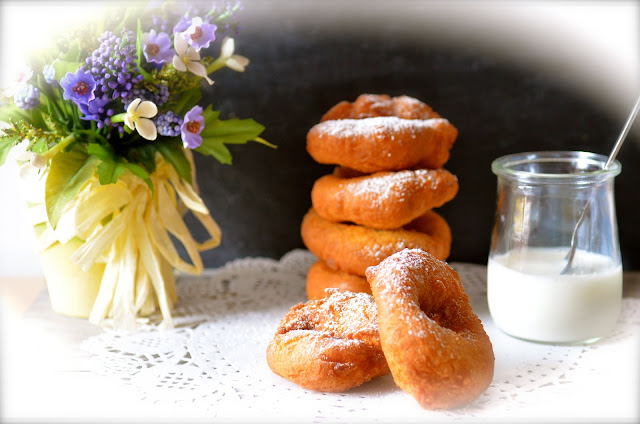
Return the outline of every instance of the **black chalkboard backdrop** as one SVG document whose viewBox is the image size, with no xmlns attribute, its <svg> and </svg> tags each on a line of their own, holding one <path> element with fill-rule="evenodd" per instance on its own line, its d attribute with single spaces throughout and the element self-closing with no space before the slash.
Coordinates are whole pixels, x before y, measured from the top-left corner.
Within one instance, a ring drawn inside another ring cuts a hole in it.
<svg viewBox="0 0 640 424">
<path fill-rule="evenodd" d="M 491 160 L 505 154 L 536 150 L 582 150 L 608 154 L 626 118 L 612 113 L 559 85 L 543 73 L 506 64 L 496 57 L 468 48 L 450 49 L 419 42 L 401 41 L 393 36 L 393 28 L 378 28 L 377 35 L 349 31 L 348 37 L 320 25 L 300 27 L 291 22 L 268 22 L 259 27 L 243 26 L 236 37 L 236 52 L 251 58 L 251 64 L 242 75 L 226 68 L 215 74 L 216 84 L 206 90 L 205 101 L 222 111 L 222 118 L 253 118 L 267 127 L 263 137 L 278 146 L 277 151 L 258 144 L 231 147 L 235 162 L 230 166 L 196 155 L 197 179 L 202 196 L 224 233 L 220 248 L 202 253 L 206 267 L 215 267 L 237 258 L 258 256 L 276 258 L 295 248 L 303 248 L 299 231 L 302 218 L 310 206 L 310 190 L 316 178 L 332 171 L 332 167 L 315 163 L 305 150 L 305 134 L 330 107 L 342 100 L 352 101 L 361 93 L 407 94 L 426 102 L 458 128 L 460 133 L 445 167 L 458 176 L 460 189 L 456 198 L 437 211 L 449 221 L 453 236 L 450 260 L 486 264 L 495 207 L 496 178 L 490 170 Z M 640 179 L 640 144 L 635 131 L 618 156 L 624 170 L 616 180 L 617 213 L 624 269 L 640 269 L 640 226 L 637 222 L 638 186 Z M 187 220 L 197 236 L 205 237 L 194 218 Z"/>
</svg>

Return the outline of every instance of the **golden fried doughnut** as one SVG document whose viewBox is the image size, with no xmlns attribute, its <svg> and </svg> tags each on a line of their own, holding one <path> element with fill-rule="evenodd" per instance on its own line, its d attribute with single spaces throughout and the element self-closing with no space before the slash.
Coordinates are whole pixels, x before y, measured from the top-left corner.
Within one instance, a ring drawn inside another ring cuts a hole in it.
<svg viewBox="0 0 640 424">
<path fill-rule="evenodd" d="M 389 370 L 381 349 L 376 316 L 376 306 L 372 296 L 365 293 L 340 292 L 332 289 L 329 297 L 293 306 L 281 321 L 274 337 L 267 348 L 267 363 L 273 372 L 307 389 L 331 392 L 339 392 L 357 386 L 378 376 L 388 374 Z"/>
<path fill-rule="evenodd" d="M 423 119 L 440 118 L 441 116 L 431 109 L 431 107 L 416 99 L 405 95 L 391 98 L 387 95 L 362 94 L 352 103 L 343 101 L 334 106 L 322 117 L 321 121 L 341 119 L 360 119 L 381 116 L 395 116 L 405 119 Z"/>
<path fill-rule="evenodd" d="M 307 134 L 307 150 L 314 160 L 322 164 L 336 164 L 352 168 L 365 173 L 371 173 L 381 171 L 396 171 L 413 168 L 427 168 L 434 169 L 441 168 L 449 158 L 449 152 L 453 145 L 458 133 L 457 129 L 445 119 L 437 118 L 424 120 L 416 119 L 403 119 L 393 116 L 384 116 L 359 119 L 328 120 L 313 126 Z"/>
<path fill-rule="evenodd" d="M 322 260 L 331 268 L 341 270 L 351 274 L 364 276 L 367 267 L 376 265 L 390 255 L 406 248 L 417 248 L 425 250 L 431 253 L 439 259 L 446 259 L 449 254 L 451 242 L 451 231 L 445 220 L 435 212 L 429 211 L 400 229 L 392 230 L 386 230 L 374 229 L 357 225 L 329 221 L 321 217 L 312 207 L 304 217 L 301 226 L 302 239 L 306 247 L 317 257 Z"/>
<path fill-rule="evenodd" d="M 425 409 L 439 409 L 455 407 L 471 401 L 481 394 L 492 381 L 495 361 L 492 345 L 479 319 L 472 310 L 458 274 L 445 263 L 418 249 L 408 249 L 388 257 L 377 266 L 369 268 L 366 273 L 378 308 L 379 331 L 384 353 L 396 384 L 415 398 Z"/>
<path fill-rule="evenodd" d="M 426 169 L 378 172 L 373 174 L 349 178 L 340 177 L 346 172 L 339 169 L 334 174 L 321 177 L 314 183 L 311 194 L 312 204 L 317 213 L 327 220 L 340 222 L 345 221 L 374 228 L 385 229 L 399 228 L 431 209 L 439 207 L 454 198 L 458 190 L 458 182 L 456 177 L 445 169 L 430 170 Z"/>
<path fill-rule="evenodd" d="M 320 299 L 327 296 L 329 292 L 324 290 L 330 288 L 338 289 L 340 291 L 363 292 L 371 295 L 371 290 L 365 277 L 349 274 L 342 271 L 330 269 L 323 261 L 319 260 L 311 266 L 307 274 L 306 287 L 307 297 L 310 299 Z"/>
<path fill-rule="evenodd" d="M 339 178 L 352 178 L 364 176 L 369 174 L 358 171 L 354 169 L 343 166 L 336 166 L 333 171 L 333 175 Z"/>
</svg>

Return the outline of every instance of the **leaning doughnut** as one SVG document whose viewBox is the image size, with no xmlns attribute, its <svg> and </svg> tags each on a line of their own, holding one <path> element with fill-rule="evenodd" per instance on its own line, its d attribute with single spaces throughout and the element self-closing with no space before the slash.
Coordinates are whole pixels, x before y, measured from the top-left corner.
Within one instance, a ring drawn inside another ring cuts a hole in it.
<svg viewBox="0 0 640 424">
<path fill-rule="evenodd" d="M 449 254 L 451 242 L 451 231 L 445 220 L 433 211 L 429 211 L 399 230 L 379 230 L 352 224 L 332 222 L 321 217 L 312 207 L 302 220 L 301 231 L 302 239 L 306 247 L 317 257 L 322 260 L 331 268 L 340 270 L 352 274 L 364 276 L 367 267 L 376 265 L 389 256 L 405 248 L 418 248 L 428 251 L 440 259 L 446 259 Z"/>
<path fill-rule="evenodd" d="M 360 119 L 381 116 L 395 116 L 405 119 L 423 119 L 440 118 L 441 116 L 431 109 L 431 107 L 416 99 L 405 95 L 391 98 L 387 95 L 362 94 L 352 103 L 343 101 L 334 106 L 322 117 L 321 121 L 341 119 Z"/>
<path fill-rule="evenodd" d="M 330 288 L 334 288 L 340 291 L 361 292 L 371 294 L 371 290 L 367 280 L 363 277 L 346 273 L 346 272 L 330 269 L 323 261 L 319 260 L 311 266 L 307 274 L 306 287 L 307 297 L 310 299 L 320 299 L 325 297 L 332 292 L 324 290 Z"/>
<path fill-rule="evenodd" d="M 321 177 L 314 183 L 311 194 L 313 207 L 319 215 L 331 221 L 346 221 L 378 229 L 393 229 L 401 227 L 429 210 L 440 206 L 454 198 L 458 190 L 458 181 L 454 175 L 443 169 L 433 170 L 420 169 L 393 172 L 389 171 L 349 178 L 340 177 L 341 171 Z"/>
<path fill-rule="evenodd" d="M 393 116 L 384 116 L 361 119 L 348 119 L 324 121 L 312 127 L 307 135 L 307 150 L 314 160 L 322 164 L 336 164 L 346 166 L 367 173 L 382 171 L 395 171 L 413 168 L 427 168 L 434 169 L 441 168 L 449 158 L 449 152 L 453 145 L 458 133 L 457 129 L 445 119 L 439 118 L 423 120 L 415 119 L 403 119 Z"/>
<path fill-rule="evenodd" d="M 281 321 L 274 337 L 267 348 L 267 363 L 273 372 L 307 389 L 331 392 L 340 392 L 360 385 L 378 376 L 388 374 L 389 370 L 383 353 L 381 349 L 376 316 L 376 306 L 372 296 L 365 293 L 340 292 L 333 289 L 329 297 L 293 306 Z"/>
<path fill-rule="evenodd" d="M 445 263 L 422 251 L 407 249 L 389 257 L 376 266 L 368 269 L 367 274 L 378 309 L 379 331 L 383 349 L 396 384 L 409 393 L 426 409 L 439 409 L 455 407 L 473 400 L 483 392 L 492 381 L 495 361 L 492 345 L 479 319 L 472 310 L 458 274 Z"/>
</svg>

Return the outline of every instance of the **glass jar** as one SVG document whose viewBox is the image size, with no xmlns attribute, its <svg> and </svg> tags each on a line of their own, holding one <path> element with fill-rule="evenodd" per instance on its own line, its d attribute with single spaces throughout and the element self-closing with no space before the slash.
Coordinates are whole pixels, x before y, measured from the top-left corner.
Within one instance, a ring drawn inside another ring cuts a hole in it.
<svg viewBox="0 0 640 424">
<path fill-rule="evenodd" d="M 614 179 L 621 171 L 621 164 L 616 160 L 605 170 L 606 156 L 585 152 L 547 151 L 513 154 L 496 159 L 492 164 L 492 171 L 497 175 L 497 206 L 488 262 L 488 305 L 495 324 L 505 332 L 516 337 L 534 341 L 556 343 L 588 343 L 607 335 L 615 326 L 620 312 L 622 296 L 622 267 L 615 212 Z M 571 266 L 566 270 L 574 228 L 584 212 L 584 218 L 576 233 L 576 251 Z"/>
</svg>

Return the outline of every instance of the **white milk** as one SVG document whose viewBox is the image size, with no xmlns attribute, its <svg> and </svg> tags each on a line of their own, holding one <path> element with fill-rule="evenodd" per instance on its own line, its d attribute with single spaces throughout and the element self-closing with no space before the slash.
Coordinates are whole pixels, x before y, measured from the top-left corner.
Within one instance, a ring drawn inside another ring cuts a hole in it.
<svg viewBox="0 0 640 424">
<path fill-rule="evenodd" d="M 488 303 L 491 315 L 497 326 L 507 333 L 520 338 L 546 342 L 573 342 L 588 341 L 605 336 L 615 327 L 620 312 L 622 296 L 622 267 L 605 256 L 578 250 L 574 259 L 574 268 L 568 276 L 559 274 L 566 263 L 567 248 L 530 248 L 521 250 L 514 250 L 504 255 L 491 258 L 488 263 Z"/>
</svg>

